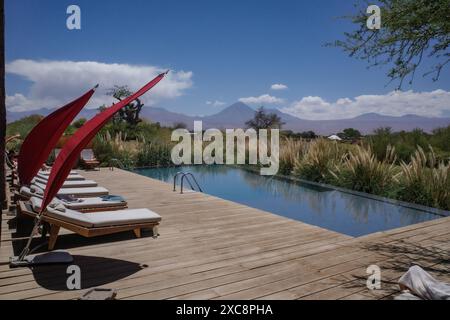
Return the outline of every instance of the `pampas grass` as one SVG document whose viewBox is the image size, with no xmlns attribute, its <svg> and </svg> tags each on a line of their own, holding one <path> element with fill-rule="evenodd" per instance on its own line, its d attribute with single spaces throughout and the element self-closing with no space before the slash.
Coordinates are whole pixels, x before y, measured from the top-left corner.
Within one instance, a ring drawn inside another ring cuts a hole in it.
<svg viewBox="0 0 450 320">
<path fill-rule="evenodd" d="M 400 189 L 397 196 L 402 200 L 422 204 L 428 206 L 450 210 L 450 165 L 443 162 L 437 162 L 435 152 L 430 146 L 430 152 L 426 153 L 420 146 L 411 158 L 411 162 L 407 163 L 402 161 L 400 165 L 402 174 L 399 180 L 399 185 Z"/>
<path fill-rule="evenodd" d="M 385 158 L 383 161 L 378 160 L 376 156 L 370 148 L 365 148 L 358 146 L 355 151 L 351 151 L 343 157 L 341 163 L 337 164 L 334 169 L 330 171 L 334 179 L 334 183 L 343 187 L 358 191 L 387 196 L 392 194 L 399 171 L 394 164 L 396 160 L 395 148 L 388 146 Z"/>
<path fill-rule="evenodd" d="M 343 148 L 336 142 L 328 141 L 322 138 L 310 142 L 303 157 L 298 158 L 295 162 L 293 174 L 301 178 L 317 182 L 329 182 L 332 177 L 330 170 L 338 164 L 344 154 Z"/>
<path fill-rule="evenodd" d="M 296 160 L 303 158 L 306 153 L 308 149 L 309 142 L 303 139 L 284 138 L 282 142 L 280 147 L 279 164 L 279 173 L 285 175 L 290 175 L 294 168 Z"/>
<path fill-rule="evenodd" d="M 393 198 L 405 201 L 446 210 L 450 210 L 450 165 L 442 161 L 438 161 L 431 145 L 427 154 L 419 145 L 409 162 L 401 161 L 399 166 L 395 147 L 388 145 L 386 149 L 384 159 L 379 160 L 370 146 L 348 146 L 323 139 L 318 139 L 311 142 L 286 140 L 281 148 L 280 161 L 287 168 L 294 162 L 292 174 L 298 177 L 312 181 L 332 184 L 354 190 Z"/>
</svg>

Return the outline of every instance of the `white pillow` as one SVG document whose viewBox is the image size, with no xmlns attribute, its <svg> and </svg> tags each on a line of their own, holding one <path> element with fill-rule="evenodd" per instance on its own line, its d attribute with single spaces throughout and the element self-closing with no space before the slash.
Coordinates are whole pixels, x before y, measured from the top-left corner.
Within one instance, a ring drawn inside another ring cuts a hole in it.
<svg viewBox="0 0 450 320">
<path fill-rule="evenodd" d="M 63 214 L 66 210 L 65 206 L 60 202 L 54 202 L 53 200 L 53 202 L 49 204 L 49 207 L 60 212 L 63 212 Z"/>
<path fill-rule="evenodd" d="M 31 197 L 30 200 L 31 205 L 33 209 L 33 211 L 38 212 L 40 211 L 42 203 L 42 200 L 36 197 Z"/>
<path fill-rule="evenodd" d="M 34 185 L 30 187 L 30 190 L 31 192 L 37 194 L 35 195 L 43 196 L 44 194 L 44 190 Z"/>
</svg>

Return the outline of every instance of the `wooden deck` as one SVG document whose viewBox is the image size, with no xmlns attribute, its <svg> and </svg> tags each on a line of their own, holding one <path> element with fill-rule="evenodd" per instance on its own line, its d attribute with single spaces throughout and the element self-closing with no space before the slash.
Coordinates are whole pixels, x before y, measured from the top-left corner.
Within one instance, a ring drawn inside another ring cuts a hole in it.
<svg viewBox="0 0 450 320">
<path fill-rule="evenodd" d="M 66 266 L 12 269 L 7 264 L 9 256 L 19 251 L 24 244 L 23 239 L 29 229 L 22 223 L 15 233 L 15 220 L 4 215 L 0 259 L 0 299 L 76 299 L 89 287 L 115 288 L 119 299 L 373 299 L 390 298 L 398 292 L 396 281 L 412 264 L 418 264 L 443 281 L 450 281 L 450 217 L 358 238 L 354 238 L 200 193 L 189 193 L 182 195 L 172 192 L 170 185 L 125 171 L 104 169 L 100 172 L 82 172 L 86 178 L 95 180 L 114 194 L 121 194 L 128 200 L 130 208 L 146 207 L 158 213 L 164 218 L 159 229 L 161 237 L 156 240 L 149 236 L 137 240 L 130 231 L 119 235 L 88 239 L 67 232 L 58 239 L 57 249 L 67 249 L 75 258 L 75 264 L 81 267 L 82 290 L 69 292 L 66 288 Z M 366 268 L 374 263 L 382 269 L 382 290 L 370 291 L 366 288 Z"/>
</svg>

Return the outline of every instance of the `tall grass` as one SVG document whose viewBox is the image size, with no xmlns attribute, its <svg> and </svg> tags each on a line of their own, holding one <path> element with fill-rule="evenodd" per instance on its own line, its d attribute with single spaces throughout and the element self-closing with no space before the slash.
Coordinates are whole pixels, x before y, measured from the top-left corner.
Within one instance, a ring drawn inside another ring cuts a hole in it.
<svg viewBox="0 0 450 320">
<path fill-rule="evenodd" d="M 298 139 L 298 140 L 290 138 L 284 138 L 280 146 L 279 163 L 279 173 L 285 175 L 290 175 L 294 168 L 295 164 L 297 160 L 303 158 L 306 153 L 308 149 L 308 144 L 309 144 L 306 140 L 302 139 Z"/>
<path fill-rule="evenodd" d="M 358 145 L 355 151 L 351 151 L 343 157 L 341 163 L 337 164 L 334 169 L 330 171 L 334 179 L 334 183 L 340 186 L 354 190 L 378 195 L 391 196 L 395 190 L 395 184 L 396 178 L 399 172 L 398 167 L 394 164 L 396 160 L 395 148 L 388 146 L 385 154 L 385 158 L 381 161 L 377 159 L 371 148 L 365 148 Z"/>
<path fill-rule="evenodd" d="M 402 200 L 439 208 L 450 210 L 450 165 L 443 162 L 437 162 L 435 152 L 430 146 L 430 152 L 426 153 L 420 146 L 411 158 L 410 163 L 401 162 L 401 177 L 399 181 L 399 188 L 398 197 Z"/>
<path fill-rule="evenodd" d="M 156 142 L 149 141 L 144 143 L 141 148 L 137 154 L 136 158 L 136 162 L 137 166 L 143 167 L 150 166 L 169 166 L 172 164 L 171 159 L 171 152 L 172 146 L 168 144 Z"/>
<path fill-rule="evenodd" d="M 310 181 L 328 183 L 358 191 L 379 195 L 442 209 L 450 210 L 450 167 L 449 162 L 437 157 L 431 146 L 424 148 L 417 146 L 409 161 L 402 159 L 404 155 L 399 156 L 398 148 L 388 144 L 384 151 L 380 149 L 382 144 L 376 146 L 379 150 L 374 150 L 374 144 L 368 143 L 358 146 L 334 142 L 322 138 L 310 141 L 302 139 L 284 138 L 280 147 L 280 166 L 279 173 L 285 175 L 293 175 Z M 171 166 L 171 151 L 173 144 L 164 139 L 159 139 L 159 134 L 154 137 L 142 136 L 130 141 L 127 133 L 119 131 L 112 135 L 107 131 L 95 138 L 94 145 L 94 151 L 98 159 L 105 165 L 109 165 L 114 157 L 128 167 L 137 166 Z"/>
<path fill-rule="evenodd" d="M 107 166 L 111 165 L 114 159 L 119 160 L 122 165 L 126 168 L 130 168 L 134 167 L 136 160 L 136 155 L 139 148 L 139 141 L 127 141 L 127 137 L 126 133 L 120 132 L 112 136 L 108 130 L 106 133 L 99 135 L 94 139 L 93 144 L 93 150 L 96 157 L 100 162 L 102 166 Z"/>
<path fill-rule="evenodd" d="M 344 154 L 344 150 L 341 145 L 336 142 L 331 142 L 321 138 L 310 142 L 305 152 L 302 157 L 296 159 L 293 172 L 294 175 L 309 180 L 317 182 L 331 182 L 332 176 L 330 169 L 336 166 L 340 161 Z"/>
<path fill-rule="evenodd" d="M 450 163 L 438 159 L 431 146 L 427 146 L 429 152 L 425 152 L 422 147 L 417 146 L 416 150 L 409 161 L 398 160 L 398 154 L 395 147 L 388 144 L 384 152 L 374 152 L 370 144 L 358 146 L 350 146 L 322 139 L 318 139 L 310 142 L 285 140 L 280 150 L 280 168 L 287 168 L 294 162 L 292 174 L 298 177 L 312 181 L 326 183 L 362 192 L 378 195 L 446 210 L 450 210 Z M 378 158 L 380 153 L 384 155 L 383 159 Z"/>
</svg>

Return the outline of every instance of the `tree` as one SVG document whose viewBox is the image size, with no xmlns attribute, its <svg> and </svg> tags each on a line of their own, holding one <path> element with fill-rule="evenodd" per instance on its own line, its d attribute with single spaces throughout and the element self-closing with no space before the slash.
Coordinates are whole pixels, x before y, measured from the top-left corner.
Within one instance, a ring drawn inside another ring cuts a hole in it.
<svg viewBox="0 0 450 320">
<path fill-rule="evenodd" d="M 81 118 L 77 120 L 73 123 L 73 127 L 75 127 L 77 129 L 81 128 L 86 122 L 87 120 L 85 118 Z"/>
<path fill-rule="evenodd" d="M 371 30 L 366 26 L 369 16 L 366 12 L 368 6 L 368 2 L 358 2 L 361 6 L 358 13 L 348 18 L 358 27 L 355 31 L 344 33 L 345 40 L 336 41 L 333 45 L 341 48 L 351 56 L 368 62 L 370 66 L 391 65 L 388 74 L 390 81 L 399 80 L 398 90 L 402 87 L 404 81 L 408 76 L 412 84 L 417 69 L 424 59 L 435 59 L 431 63 L 432 67 L 422 75 L 433 75 L 433 81 L 437 81 L 443 69 L 450 60 L 450 54 L 447 50 L 450 43 L 450 21 L 449 14 L 450 0 L 378 0 L 381 11 L 381 28 L 377 30 Z"/>
<path fill-rule="evenodd" d="M 306 139 L 313 139 L 317 138 L 317 136 L 314 131 L 307 131 L 300 133 L 300 137 Z"/>
<path fill-rule="evenodd" d="M 107 106 L 106 105 L 102 105 L 96 109 L 98 110 L 98 113 L 100 113 L 106 110 L 107 108 Z"/>
<path fill-rule="evenodd" d="M 127 105 L 123 108 L 119 110 L 118 114 L 113 119 L 116 124 L 123 121 L 132 126 L 136 126 L 139 122 L 143 121 L 139 117 L 141 110 L 144 105 L 139 98 Z M 106 93 L 112 96 L 116 99 L 120 101 L 125 98 L 131 95 L 132 93 L 128 87 L 129 86 L 115 86 Z"/>
<path fill-rule="evenodd" d="M 339 137 L 345 140 L 356 140 L 360 138 L 361 138 L 361 134 L 359 130 L 352 128 L 349 128 L 345 129 L 340 133 L 337 134 Z"/>
<path fill-rule="evenodd" d="M 4 1 L 0 0 L 0 67 L 0 205 L 3 209 L 6 203 L 6 192 L 5 169 L 5 148 L 6 126 L 6 117 L 5 94 L 5 80 L 4 67 L 5 63 L 4 58 Z M 0 215 L 0 225 L 2 220 L 1 213 Z M 0 240 L 1 238 L 1 229 L 0 231 Z"/>
<path fill-rule="evenodd" d="M 279 116 L 274 113 L 267 114 L 264 108 L 265 107 L 261 107 L 255 112 L 254 119 L 250 120 L 245 123 L 248 128 L 252 128 L 258 131 L 258 130 L 263 129 L 281 129 L 284 124 L 285 124 Z"/>
<path fill-rule="evenodd" d="M 187 129 L 187 125 L 185 123 L 181 122 L 176 122 L 174 123 L 173 124 L 173 129 Z"/>
</svg>

